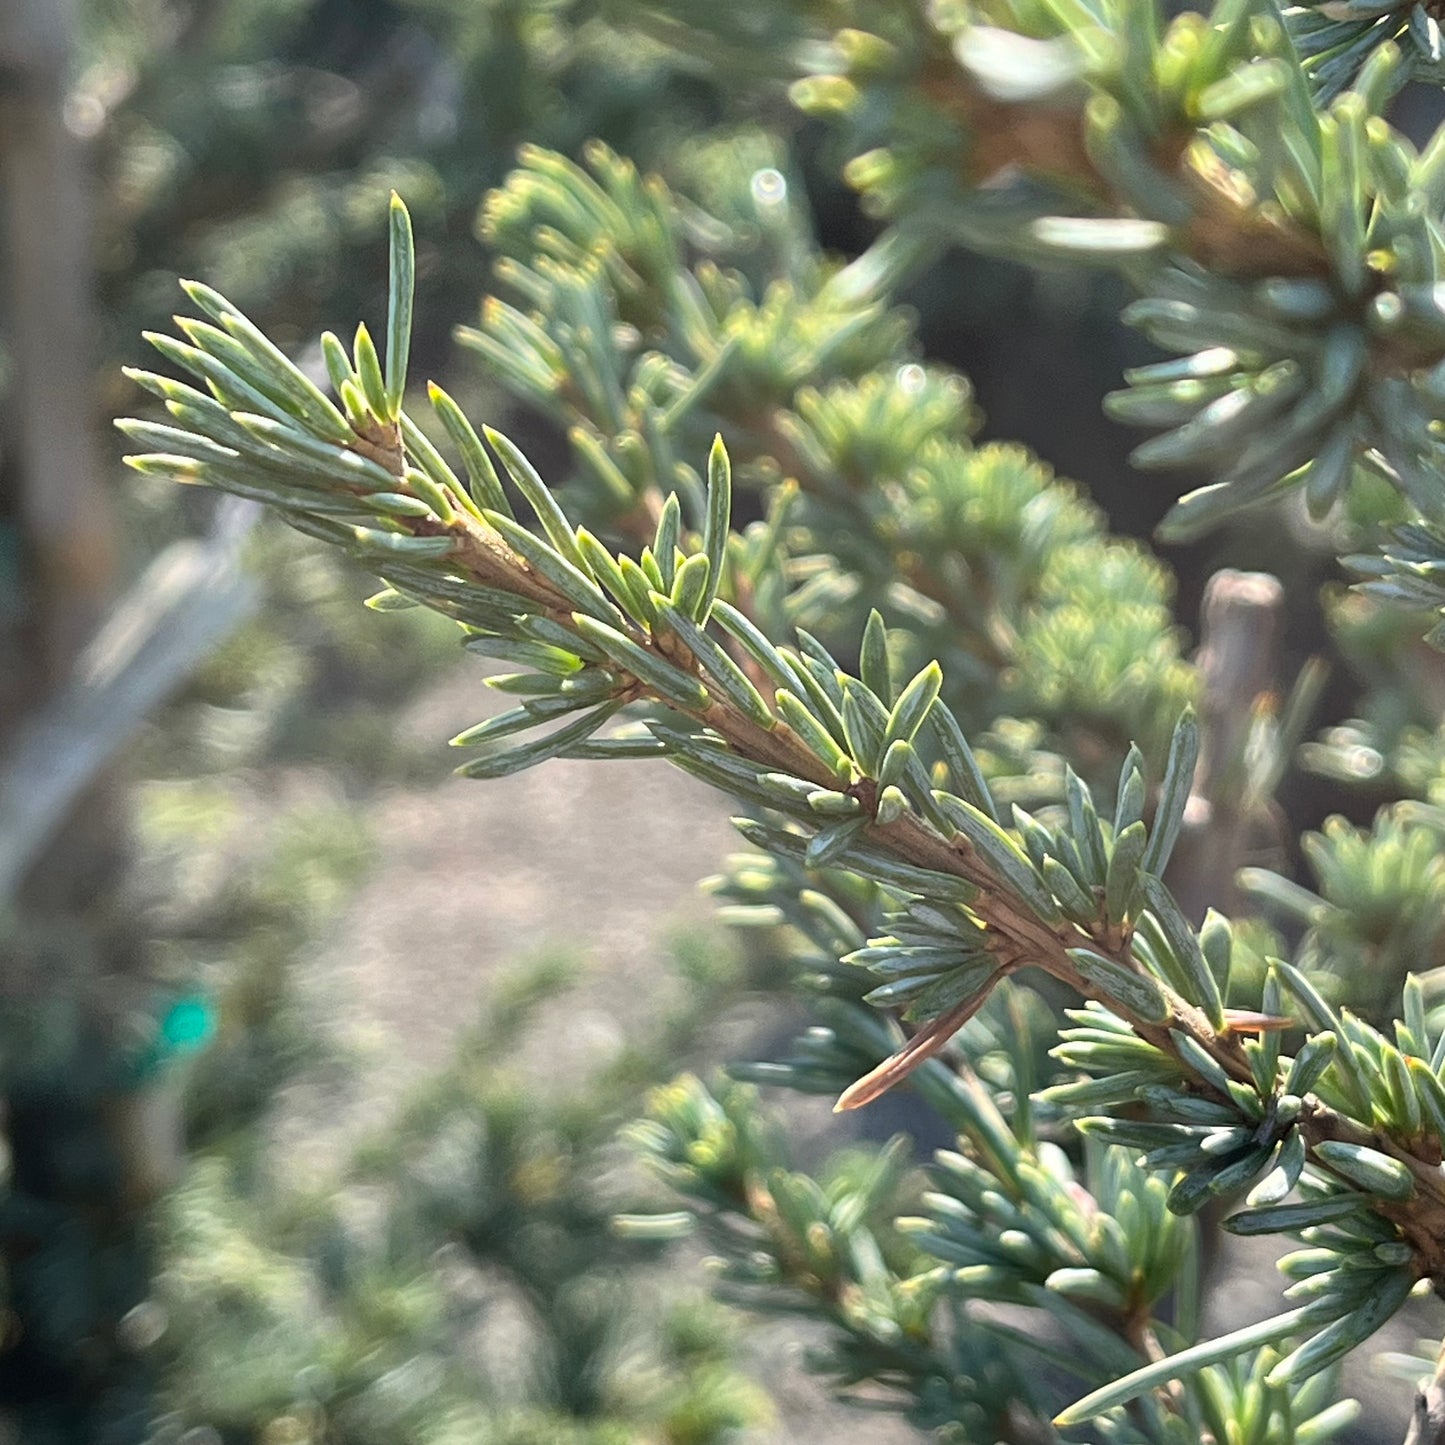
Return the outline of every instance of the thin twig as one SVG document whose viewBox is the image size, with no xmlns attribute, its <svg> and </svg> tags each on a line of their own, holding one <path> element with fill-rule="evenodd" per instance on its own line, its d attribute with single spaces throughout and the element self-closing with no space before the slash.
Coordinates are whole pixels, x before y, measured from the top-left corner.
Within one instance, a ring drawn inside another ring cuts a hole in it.
<svg viewBox="0 0 1445 1445">
<path fill-rule="evenodd" d="M 1403 1445 L 1445 1445 L 1445 1345 L 1442 1345 L 1433 1374 L 1424 1387 L 1416 1394 L 1411 1421 Z"/>
</svg>

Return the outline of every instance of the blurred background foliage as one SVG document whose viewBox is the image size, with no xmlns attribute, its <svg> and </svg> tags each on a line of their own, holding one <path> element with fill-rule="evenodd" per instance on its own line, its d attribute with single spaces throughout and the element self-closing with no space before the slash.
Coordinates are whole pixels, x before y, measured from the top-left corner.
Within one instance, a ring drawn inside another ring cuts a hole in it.
<svg viewBox="0 0 1445 1445">
<path fill-rule="evenodd" d="M 633 1057 L 630 1092 L 618 1078 L 543 1105 L 496 1057 L 553 969 L 539 965 L 388 1136 L 325 1183 L 294 1190 L 266 1157 L 266 1116 L 279 1090 L 303 1068 L 355 1072 L 359 1059 L 317 1057 L 327 1038 L 295 993 L 298 955 L 338 913 L 374 859 L 365 804 L 380 788 L 437 777 L 436 747 L 398 732 L 397 710 L 458 657 L 450 628 L 424 613 L 373 617 L 354 604 L 374 587 L 363 572 L 269 526 L 246 564 L 263 579 L 263 608 L 225 640 L 124 748 L 129 807 L 121 847 L 87 908 L 29 905 L 0 915 L 6 981 L 0 1056 L 11 1168 L 1 1214 L 7 1326 L 0 1356 L 0 1430 L 28 1441 L 267 1440 L 713 1441 L 768 1410 L 732 1369 L 729 1330 L 710 1306 L 655 1295 L 640 1268 L 657 1251 L 611 1239 L 605 1145 L 635 1093 L 666 1066 Z M 83 0 L 76 10 L 63 98 L 65 128 L 84 148 L 94 240 L 96 331 L 89 356 L 96 432 L 131 399 L 117 365 L 140 360 L 142 329 L 166 324 L 178 274 L 216 278 L 288 343 L 384 303 L 386 195 L 405 190 L 419 220 L 417 360 L 442 379 L 453 373 L 451 328 L 483 288 L 488 259 L 475 234 L 479 198 L 505 174 L 523 137 L 574 148 L 594 133 L 645 152 L 717 113 L 714 89 L 666 64 L 657 46 L 618 38 L 585 5 L 454 0 Z M 0 446 L 0 666 L 13 678 L 33 644 L 36 600 L 20 542 L 21 448 Z M 208 524 L 209 501 L 136 485 L 114 489 L 124 578 L 167 543 Z M 26 425 L 12 382 L 20 365 L 0 308 L 0 411 L 11 439 Z M 473 1369 L 476 1341 L 500 1310 L 520 1357 Z M 0 731 L 11 735 L 42 696 L 21 692 Z M 364 1228 L 340 1216 L 361 1197 L 374 1207 Z M 436 1263 L 449 1249 L 460 1286 Z M 313 768 L 327 783 L 288 785 Z"/>
<path fill-rule="evenodd" d="M 266 600 L 128 744 L 122 856 L 88 906 L 0 912 L 0 1076 L 10 1168 L 0 1225 L 5 1271 L 0 1423 L 23 1442 L 490 1442 L 595 1445 L 642 1439 L 701 1445 L 769 1427 L 769 1404 L 739 1369 L 730 1323 L 717 1308 L 663 1287 L 656 1242 L 615 1237 L 607 1221 L 630 1201 L 609 1142 L 644 1086 L 669 1074 L 722 1003 L 757 987 L 779 944 L 689 963 L 689 1004 L 648 1045 L 561 1098 L 536 1099 L 508 1061 L 508 1041 L 565 981 L 547 964 L 523 970 L 443 1072 L 322 1180 L 293 1186 L 266 1159 L 265 1118 L 277 1091 L 302 1067 L 357 1068 L 355 1059 L 317 1060 L 320 1035 L 294 987 L 298 956 L 336 916 L 373 859 L 365 806 L 378 789 L 436 776 L 435 745 L 399 730 L 395 715 L 456 656 L 451 628 L 421 610 L 374 617 L 354 605 L 373 585 L 361 570 L 272 526 L 247 555 Z M 509 239 L 480 199 L 510 173 L 523 140 L 575 156 L 594 137 L 667 179 L 741 241 L 725 259 L 764 276 L 794 242 L 756 231 L 737 194 L 760 160 L 679 141 L 758 117 L 789 141 L 790 171 L 826 248 L 856 253 L 878 229 L 840 180 L 827 129 L 768 93 L 612 23 L 629 9 L 577 0 L 80 0 L 63 108 L 91 181 L 98 330 L 91 356 L 95 427 L 134 402 L 119 372 L 176 305 L 175 276 L 205 276 L 290 350 L 339 322 L 383 313 L 387 192 L 404 192 L 416 223 L 418 282 L 413 371 L 439 378 L 472 414 L 504 421 L 540 463 L 567 456 L 558 416 L 507 398 L 494 375 L 451 341 L 457 321 L 473 321 Z M 1408 623 L 1343 594 L 1331 609 L 1332 640 L 1289 620 L 1282 674 L 1328 646 L 1340 657 L 1324 715 L 1352 719 L 1311 743 L 1280 796 L 1293 824 L 1314 827 L 1298 886 L 1255 876 L 1270 924 L 1325 939 L 1378 986 L 1365 1011 L 1391 1010 L 1404 968 L 1445 963 L 1438 907 L 1445 826 L 1445 742 L 1434 729 L 1443 679 Z M 1101 395 L 1153 351 L 1114 321 L 1123 293 L 1117 282 L 949 253 L 911 282 L 903 296 L 927 357 L 962 367 L 974 389 L 955 398 L 959 436 L 1019 438 L 1084 484 L 1117 533 L 1147 535 L 1170 499 L 1124 463 L 1135 436 L 1100 416 Z M 116 492 L 124 576 L 206 520 L 212 501 L 135 479 Z M 0 671 L 18 669 L 35 605 L 18 538 L 19 452 L 0 442 Z M 1286 571 L 1287 594 L 1307 600 L 1332 573 L 1335 544 L 1299 522 L 1294 550 L 1236 529 L 1231 555 Z M 1002 777 L 1053 766 L 1040 727 L 994 714 L 986 755 Z M 156 1181 L 136 1177 L 136 1140 L 179 1109 L 180 1154 Z M 1176 616 L 1192 621 L 1221 540 L 1170 554 L 1181 578 Z M 0 408 L 7 443 L 22 424 L 0 309 Z M 813 391 L 797 408 L 820 425 L 863 391 Z M 298 797 L 277 782 L 299 767 L 324 769 L 329 783 Z M 487 1357 L 488 1334 L 505 1334 L 524 1357 Z M 1059 710 L 1047 697 L 1014 696 L 1030 716 Z M 723 892 L 746 905 L 747 875 L 731 872 Z M 822 956 L 803 948 L 793 967 L 826 972 Z M 1048 494 L 1070 516 L 1087 506 L 1061 489 Z M 1350 525 L 1375 520 L 1362 493 Z"/>
</svg>

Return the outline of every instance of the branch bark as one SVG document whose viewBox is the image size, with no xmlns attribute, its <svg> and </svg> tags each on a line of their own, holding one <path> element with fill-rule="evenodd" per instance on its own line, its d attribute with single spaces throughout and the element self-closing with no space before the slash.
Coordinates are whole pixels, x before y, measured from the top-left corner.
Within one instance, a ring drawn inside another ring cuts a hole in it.
<svg viewBox="0 0 1445 1445">
<path fill-rule="evenodd" d="M 1201 644 L 1195 659 L 1202 675 L 1200 761 L 1180 836 L 1168 872 L 1169 886 L 1185 915 L 1197 923 L 1211 906 L 1229 915 L 1237 911 L 1238 895 L 1235 880 L 1260 820 L 1262 800 L 1250 796 L 1247 747 L 1258 710 L 1278 694 L 1279 648 L 1285 601 L 1283 585 L 1270 574 L 1225 570 L 1215 573 L 1206 587 L 1201 616 Z"/>
<path fill-rule="evenodd" d="M 1442 1348 L 1434 1373 L 1424 1388 L 1416 1394 L 1411 1421 L 1403 1445 L 1445 1445 L 1445 1347 Z"/>
<path fill-rule="evenodd" d="M 93 310 L 89 183 L 82 147 L 65 125 L 64 108 L 75 0 L 11 0 L 0 7 L 0 249 L 4 252 L 10 344 L 16 357 L 11 424 L 14 462 L 0 478 L 0 521 L 8 514 L 20 536 L 22 606 L 0 701 L 0 748 L 31 711 L 63 687 L 77 658 L 108 610 L 114 586 L 117 544 L 102 455 L 94 430 L 93 349 L 99 330 Z M 124 825 L 120 799 L 114 787 L 95 783 L 52 854 L 58 866 L 32 868 L 26 895 L 33 906 L 48 911 L 83 911 L 107 886 L 122 865 Z"/>
<path fill-rule="evenodd" d="M 254 504 L 233 501 L 221 509 L 221 524 L 206 541 L 178 541 L 159 555 L 128 593 L 77 664 L 71 679 L 14 734 L 8 754 L 0 764 L 0 907 L 6 903 L 30 865 L 53 840 L 73 806 L 119 754 L 143 719 L 181 684 L 203 658 L 256 608 L 260 586 L 238 568 L 238 550 L 258 509 Z"/>
<path fill-rule="evenodd" d="M 39 593 L 40 647 L 45 686 L 56 687 L 106 611 L 114 583 L 116 542 L 100 451 L 94 432 L 93 351 L 99 329 L 93 310 L 89 181 L 81 145 L 64 124 L 64 105 L 73 5 L 66 0 L 11 0 L 0 11 L 0 190 L 12 346 L 18 359 L 14 381 L 18 420 L 16 450 L 21 479 L 16 502 Z"/>
</svg>

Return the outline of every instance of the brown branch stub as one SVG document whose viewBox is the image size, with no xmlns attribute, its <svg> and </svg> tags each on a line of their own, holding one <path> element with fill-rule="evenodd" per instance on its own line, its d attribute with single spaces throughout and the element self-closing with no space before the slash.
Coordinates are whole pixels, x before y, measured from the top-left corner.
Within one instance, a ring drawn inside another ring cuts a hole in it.
<svg viewBox="0 0 1445 1445">
<path fill-rule="evenodd" d="M 1445 1388 L 1437 1377 L 1431 1380 L 1426 1389 L 1416 1394 L 1411 1421 L 1405 1439 L 1405 1445 L 1445 1445 Z"/>
<path fill-rule="evenodd" d="M 1231 914 L 1237 893 L 1234 879 L 1245 861 L 1251 840 L 1266 836 L 1267 800 L 1249 797 L 1246 748 L 1259 711 L 1273 709 L 1279 689 L 1280 647 L 1285 605 L 1284 585 L 1271 574 L 1227 569 L 1215 573 L 1207 584 L 1201 611 L 1201 644 L 1195 659 L 1204 684 L 1200 703 L 1201 755 L 1179 840 L 1166 879 L 1184 914 L 1197 922 L 1211 906 Z"/>
<path fill-rule="evenodd" d="M 1416 1395 L 1410 1424 L 1403 1445 L 1445 1445 L 1445 1347 L 1442 1347 L 1433 1376 Z"/>
</svg>

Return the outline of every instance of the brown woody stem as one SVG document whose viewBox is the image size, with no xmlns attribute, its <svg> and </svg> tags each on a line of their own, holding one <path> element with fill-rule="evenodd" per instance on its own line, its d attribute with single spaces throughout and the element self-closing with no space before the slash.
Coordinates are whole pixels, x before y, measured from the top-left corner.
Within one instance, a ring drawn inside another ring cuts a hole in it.
<svg viewBox="0 0 1445 1445">
<path fill-rule="evenodd" d="M 1155 978 L 1169 1006 L 1164 1024 L 1136 1017 L 1126 1005 L 1080 975 L 1067 951 L 1074 946 L 1102 952 L 1127 969 L 1139 971 L 1126 939 L 1109 941 L 1068 922 L 1045 924 L 1014 896 L 963 836 L 945 838 L 914 813 L 868 827 L 871 841 L 912 866 L 964 879 L 981 891 L 971 908 L 987 928 L 1000 965 L 994 981 L 1024 965 L 1039 968 L 1086 998 L 1096 1000 L 1130 1023 L 1139 1037 L 1177 1058 L 1171 1030 L 1184 1034 L 1209 1053 L 1231 1078 L 1247 1083 L 1253 1076 L 1236 1034 L 1216 1031 L 1201 1011 Z M 1387 1135 L 1354 1122 L 1312 1096 L 1307 1098 L 1298 1125 L 1310 1147 L 1331 1139 L 1368 1146 L 1408 1165 L 1416 1180 L 1417 1194 L 1406 1202 L 1375 1201 L 1373 1208 L 1397 1225 L 1414 1249 L 1419 1273 L 1445 1286 L 1445 1184 L 1435 1163 L 1416 1156 Z M 456 570 L 487 586 L 511 591 L 563 626 L 571 626 L 572 604 L 509 550 L 501 538 L 459 509 L 452 522 L 421 518 L 410 524 L 417 535 L 453 535 L 457 544 L 451 560 Z M 835 789 L 839 779 L 783 721 L 766 728 L 716 693 L 696 708 L 679 708 L 634 677 L 630 695 L 661 701 L 717 732 L 742 759 Z M 857 1107 L 887 1090 L 927 1058 L 939 1052 L 986 1000 L 988 988 L 924 1027 L 903 1049 L 843 1094 L 839 1107 Z M 657 638 L 634 626 L 632 640 L 707 681 L 706 671 L 674 635 Z M 876 806 L 876 782 L 864 777 L 852 789 L 871 813 Z"/>
</svg>

